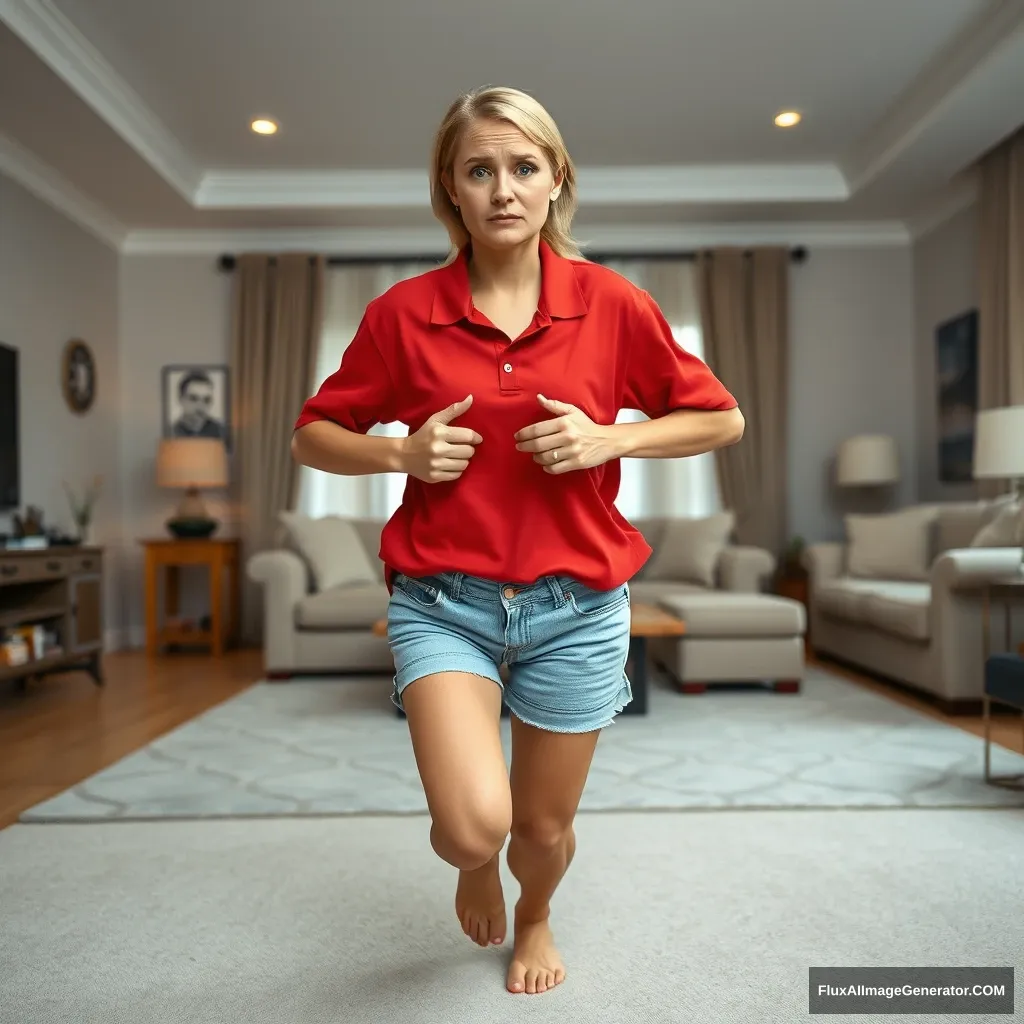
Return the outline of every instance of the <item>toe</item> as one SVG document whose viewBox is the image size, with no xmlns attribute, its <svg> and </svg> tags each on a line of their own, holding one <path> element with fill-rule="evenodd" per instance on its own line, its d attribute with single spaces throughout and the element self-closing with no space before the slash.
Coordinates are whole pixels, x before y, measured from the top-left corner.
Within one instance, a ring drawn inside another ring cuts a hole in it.
<svg viewBox="0 0 1024 1024">
<path fill-rule="evenodd" d="M 560 968 L 555 971 L 554 976 L 554 984 L 557 985 L 561 984 L 565 978 L 565 969 Z"/>
<path fill-rule="evenodd" d="M 510 992 L 521 993 L 525 991 L 525 970 L 524 965 L 517 961 L 513 961 L 510 968 L 507 981 L 507 987 Z"/>
<path fill-rule="evenodd" d="M 529 994 L 536 994 L 537 990 L 537 985 L 538 975 L 536 970 L 529 970 L 526 975 L 526 992 Z"/>
</svg>

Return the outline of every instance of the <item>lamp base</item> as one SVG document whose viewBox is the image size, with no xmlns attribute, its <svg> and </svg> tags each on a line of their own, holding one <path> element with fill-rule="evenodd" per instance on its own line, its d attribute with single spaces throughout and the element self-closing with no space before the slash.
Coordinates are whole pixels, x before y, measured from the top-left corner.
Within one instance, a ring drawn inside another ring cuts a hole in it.
<svg viewBox="0 0 1024 1024">
<path fill-rule="evenodd" d="M 168 520 L 165 525 L 171 534 L 180 539 L 205 539 L 214 534 L 219 525 L 218 520 L 207 518 L 177 516 Z"/>
</svg>

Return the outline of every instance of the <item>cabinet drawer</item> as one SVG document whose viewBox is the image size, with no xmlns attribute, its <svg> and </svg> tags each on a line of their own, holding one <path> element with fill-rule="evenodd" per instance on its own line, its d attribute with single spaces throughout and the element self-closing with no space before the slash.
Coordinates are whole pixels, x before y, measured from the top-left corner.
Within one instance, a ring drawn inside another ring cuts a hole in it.
<svg viewBox="0 0 1024 1024">
<path fill-rule="evenodd" d="M 62 578 L 68 574 L 67 557 L 45 554 L 29 558 L 5 559 L 0 558 L 0 585 Z"/>
<path fill-rule="evenodd" d="M 100 571 L 102 563 L 101 556 L 98 552 L 96 553 L 84 554 L 69 556 L 66 560 L 70 572 L 74 574 L 78 573 L 87 572 L 91 573 Z"/>
</svg>

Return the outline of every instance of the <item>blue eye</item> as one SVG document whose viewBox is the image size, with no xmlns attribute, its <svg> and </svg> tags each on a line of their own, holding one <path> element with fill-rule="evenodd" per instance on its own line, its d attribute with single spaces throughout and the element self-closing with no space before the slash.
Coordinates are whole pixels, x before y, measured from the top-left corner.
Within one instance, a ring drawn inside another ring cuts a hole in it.
<svg viewBox="0 0 1024 1024">
<path fill-rule="evenodd" d="M 482 177 L 477 172 L 483 171 L 481 172 L 487 173 L 487 169 L 479 166 L 472 169 L 471 176 L 477 178 L 478 180 Z"/>
<path fill-rule="evenodd" d="M 519 171 L 526 170 L 528 174 L 522 176 L 526 177 L 533 173 L 535 173 L 537 169 L 536 167 L 530 164 L 522 164 L 517 168 L 517 172 Z"/>
</svg>

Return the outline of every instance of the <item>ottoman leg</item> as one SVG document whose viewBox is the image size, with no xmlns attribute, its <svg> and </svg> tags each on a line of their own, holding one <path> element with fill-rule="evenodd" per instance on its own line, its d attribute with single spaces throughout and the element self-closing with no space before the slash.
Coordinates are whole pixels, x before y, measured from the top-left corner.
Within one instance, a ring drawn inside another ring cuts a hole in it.
<svg viewBox="0 0 1024 1024">
<path fill-rule="evenodd" d="M 707 684 L 702 682 L 685 681 L 681 681 L 677 684 L 680 692 L 686 694 L 702 694 L 706 692 Z"/>
<path fill-rule="evenodd" d="M 800 690 L 800 680 L 796 679 L 788 679 L 786 680 L 776 680 L 773 684 L 773 690 L 777 693 L 798 693 Z"/>
</svg>

